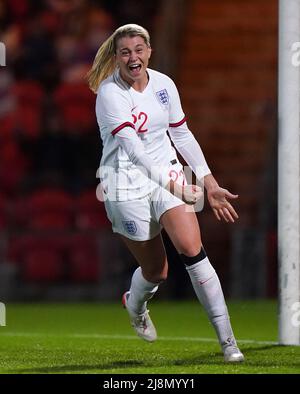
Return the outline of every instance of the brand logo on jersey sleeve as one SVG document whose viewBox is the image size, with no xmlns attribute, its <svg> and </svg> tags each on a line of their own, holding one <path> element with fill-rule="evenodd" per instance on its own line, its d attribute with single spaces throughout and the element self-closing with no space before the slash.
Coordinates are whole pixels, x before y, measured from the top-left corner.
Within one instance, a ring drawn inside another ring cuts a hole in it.
<svg viewBox="0 0 300 394">
<path fill-rule="evenodd" d="M 123 221 L 123 224 L 125 229 L 127 233 L 131 235 L 135 235 L 137 231 L 137 227 L 135 221 Z"/>
<path fill-rule="evenodd" d="M 156 95 L 160 103 L 162 103 L 164 105 L 168 105 L 169 103 L 169 97 L 168 93 L 166 89 L 163 89 L 163 90 L 156 92 Z"/>
</svg>

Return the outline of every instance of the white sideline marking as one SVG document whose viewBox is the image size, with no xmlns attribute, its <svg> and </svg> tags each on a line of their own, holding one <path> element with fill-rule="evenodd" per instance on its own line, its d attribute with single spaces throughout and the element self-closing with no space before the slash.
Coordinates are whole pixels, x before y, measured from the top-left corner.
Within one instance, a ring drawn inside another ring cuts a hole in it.
<svg viewBox="0 0 300 394">
<path fill-rule="evenodd" d="M 94 334 L 68 334 L 58 335 L 44 333 L 40 333 L 10 332 L 1 332 L 0 336 L 21 337 L 59 337 L 76 338 L 113 339 L 119 339 L 140 340 L 140 338 L 136 336 L 130 335 L 124 335 Z M 205 342 L 218 343 L 217 339 L 201 337 L 168 337 L 162 336 L 157 338 L 158 340 L 165 341 L 177 341 L 200 342 Z M 250 344 L 273 345 L 278 345 L 278 342 L 272 341 L 263 341 L 247 339 L 237 339 L 238 343 Z"/>
</svg>

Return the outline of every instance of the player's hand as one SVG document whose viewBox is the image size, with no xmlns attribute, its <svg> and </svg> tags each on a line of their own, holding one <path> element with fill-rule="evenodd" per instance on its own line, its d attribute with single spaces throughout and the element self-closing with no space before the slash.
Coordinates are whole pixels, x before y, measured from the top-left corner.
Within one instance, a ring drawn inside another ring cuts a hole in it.
<svg viewBox="0 0 300 394">
<path fill-rule="evenodd" d="M 217 219 L 220 221 L 223 219 L 227 222 L 235 223 L 235 219 L 238 219 L 238 215 L 233 207 L 227 199 L 237 199 L 239 195 L 234 195 L 227 190 L 218 186 L 217 186 L 209 190 L 207 190 L 207 194 L 208 200 L 213 211 Z"/>
<path fill-rule="evenodd" d="M 195 185 L 190 185 L 182 186 L 172 181 L 171 180 L 170 190 L 172 194 L 179 198 L 187 204 L 192 205 L 196 204 L 199 199 L 203 198 L 203 191 L 199 186 Z"/>
<path fill-rule="evenodd" d="M 204 197 L 203 191 L 199 186 L 195 185 L 185 185 L 187 186 L 183 186 L 183 194 L 182 199 L 186 204 L 193 205 L 197 203 L 200 199 Z"/>
</svg>

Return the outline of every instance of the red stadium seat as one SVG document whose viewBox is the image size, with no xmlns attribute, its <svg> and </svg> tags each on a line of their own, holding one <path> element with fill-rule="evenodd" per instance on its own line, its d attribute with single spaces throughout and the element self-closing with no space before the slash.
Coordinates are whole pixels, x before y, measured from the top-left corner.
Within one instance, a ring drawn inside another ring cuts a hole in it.
<svg viewBox="0 0 300 394">
<path fill-rule="evenodd" d="M 45 248 L 37 248 L 32 250 L 27 251 L 24 257 L 24 261 L 22 265 L 22 278 L 27 281 L 57 281 L 63 279 L 64 273 L 64 267 L 62 255 L 59 254 L 58 251 Z"/>
<path fill-rule="evenodd" d="M 69 277 L 72 281 L 81 282 L 98 282 L 99 278 L 99 259 L 98 254 L 91 250 L 86 248 L 80 248 L 78 247 L 70 252 L 70 260 Z"/>
<path fill-rule="evenodd" d="M 92 112 L 90 108 L 78 103 L 77 105 L 72 103 L 70 104 L 66 104 L 62 107 L 63 117 L 65 127 L 68 132 L 77 131 L 85 132 L 90 130 L 95 124 L 95 119 L 94 112 Z"/>
<path fill-rule="evenodd" d="M 32 247 L 36 241 L 36 237 L 29 235 L 25 235 L 10 239 L 9 238 L 6 255 L 6 260 L 11 263 L 16 265 L 21 264 L 23 260 L 24 252 Z"/>
<path fill-rule="evenodd" d="M 72 225 L 71 217 L 68 213 L 62 212 L 43 212 L 41 213 L 37 213 L 34 215 L 29 217 L 27 224 L 29 229 L 42 230 L 59 230 L 70 229 Z"/>
<path fill-rule="evenodd" d="M 5 198 L 3 197 L 5 196 L 0 195 L 0 231 L 4 230 L 6 228 L 8 220 L 7 209 L 7 203 Z"/>
<path fill-rule="evenodd" d="M 26 104 L 18 105 L 18 107 L 15 111 L 14 114 L 16 126 L 15 126 L 19 133 L 29 138 L 34 138 L 38 137 L 40 133 L 42 116 L 41 115 L 41 111 L 39 107 L 34 106 Z"/>
<path fill-rule="evenodd" d="M 100 267 L 101 263 L 99 250 L 94 238 L 92 237 L 80 234 L 77 234 L 70 239 L 69 250 L 69 272 L 68 276 L 72 281 L 79 282 L 98 282 L 100 273 Z"/>
<path fill-rule="evenodd" d="M 15 128 L 22 134 L 30 138 L 34 138 L 38 136 L 41 128 L 42 110 L 43 98 L 45 94 L 43 88 L 39 83 L 33 81 L 29 81 L 21 81 L 15 84 L 12 89 L 12 92 L 15 97 L 17 101 L 17 107 L 14 113 L 14 118 Z"/>
<path fill-rule="evenodd" d="M 29 162 L 28 160 L 21 151 L 18 145 L 15 141 L 11 139 L 7 139 L 0 144 L 0 184 L 2 190 L 8 193 L 14 192 L 22 181 L 27 171 Z"/>
<path fill-rule="evenodd" d="M 77 229 L 84 230 L 94 230 L 106 228 L 111 225 L 107 217 L 105 209 L 103 202 L 98 201 L 96 196 L 95 189 L 87 192 L 82 193 L 77 199 L 75 206 L 75 225 Z"/>
<path fill-rule="evenodd" d="M 12 91 L 13 95 L 17 98 L 19 104 L 24 104 L 41 105 L 42 103 L 41 101 L 45 94 L 42 85 L 35 81 L 27 80 L 21 80 L 23 81 L 19 81 L 12 87 Z"/>
<path fill-rule="evenodd" d="M 15 126 L 14 114 L 12 113 L 10 113 L 0 118 L 1 130 L 0 136 L 0 140 L 2 140 L 8 138 L 12 138 L 14 134 Z"/>
<path fill-rule="evenodd" d="M 11 220 L 12 224 L 13 227 L 19 230 L 20 229 L 27 226 L 28 219 L 31 214 L 29 213 L 28 208 L 27 201 L 25 197 L 21 197 L 12 202 L 12 216 Z"/>
<path fill-rule="evenodd" d="M 6 257 L 8 261 L 14 264 L 22 264 L 24 260 L 24 256 L 31 250 L 39 250 L 40 248 L 45 249 L 57 251 L 59 253 L 65 253 L 68 247 L 68 238 L 61 235 L 46 235 L 35 234 L 24 234 L 16 237 L 16 236 L 9 239 L 8 244 Z"/>
<path fill-rule="evenodd" d="M 59 86 L 54 94 L 54 99 L 58 108 L 60 108 L 65 128 L 69 132 L 80 132 L 84 133 L 95 127 L 96 121 L 94 110 L 95 102 L 95 96 L 85 84 L 79 83 L 64 83 Z"/>
<path fill-rule="evenodd" d="M 18 200 L 15 204 L 15 226 L 26 227 L 34 229 L 64 229 L 72 227 L 72 220 L 73 200 L 71 196 L 63 190 L 57 189 L 43 189 L 35 192 L 29 196 Z"/>
<path fill-rule="evenodd" d="M 57 89 L 55 93 L 55 99 L 58 105 L 64 105 L 70 102 L 75 103 L 80 103 L 84 105 L 88 106 L 95 103 L 95 96 L 87 86 L 86 84 L 82 83 L 62 83 Z"/>
<path fill-rule="evenodd" d="M 66 210 L 70 209 L 73 202 L 72 197 L 68 193 L 61 189 L 55 189 L 51 188 L 39 190 L 35 192 L 31 195 L 28 202 L 32 205 L 32 209 L 37 210 L 53 209 Z"/>
<path fill-rule="evenodd" d="M 65 262 L 64 258 L 66 254 L 67 246 L 67 240 L 65 237 L 57 236 L 44 236 L 30 234 L 32 235 L 23 235 L 9 240 L 8 244 L 8 248 L 6 256 L 6 260 L 11 263 L 16 265 L 19 271 L 21 278 L 28 281 L 55 281 L 63 279 L 65 272 Z"/>
<path fill-rule="evenodd" d="M 6 219 L 4 214 L 2 214 L 4 213 L 0 211 L 0 231 L 4 230 L 6 226 Z"/>
<path fill-rule="evenodd" d="M 53 281 L 66 280 L 79 283 L 98 283 L 101 273 L 101 256 L 96 237 L 80 233 L 72 235 L 65 234 L 46 235 L 39 234 L 37 235 L 32 234 L 20 236 L 9 240 L 8 245 L 7 252 L 5 257 L 7 261 L 16 266 L 22 279 L 29 281 Z"/>
</svg>

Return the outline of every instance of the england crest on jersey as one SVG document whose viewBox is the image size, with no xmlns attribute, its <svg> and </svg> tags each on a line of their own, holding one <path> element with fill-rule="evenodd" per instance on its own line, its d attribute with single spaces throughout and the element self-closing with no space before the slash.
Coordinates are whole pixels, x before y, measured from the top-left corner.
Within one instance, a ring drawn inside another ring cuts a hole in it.
<svg viewBox="0 0 300 394">
<path fill-rule="evenodd" d="M 163 89 L 163 90 L 156 92 L 156 95 L 160 103 L 167 106 L 169 103 L 169 97 L 168 93 L 166 89 Z"/>
<path fill-rule="evenodd" d="M 123 221 L 123 224 L 125 229 L 127 233 L 131 235 L 135 235 L 137 231 L 137 227 L 135 221 Z"/>
</svg>

